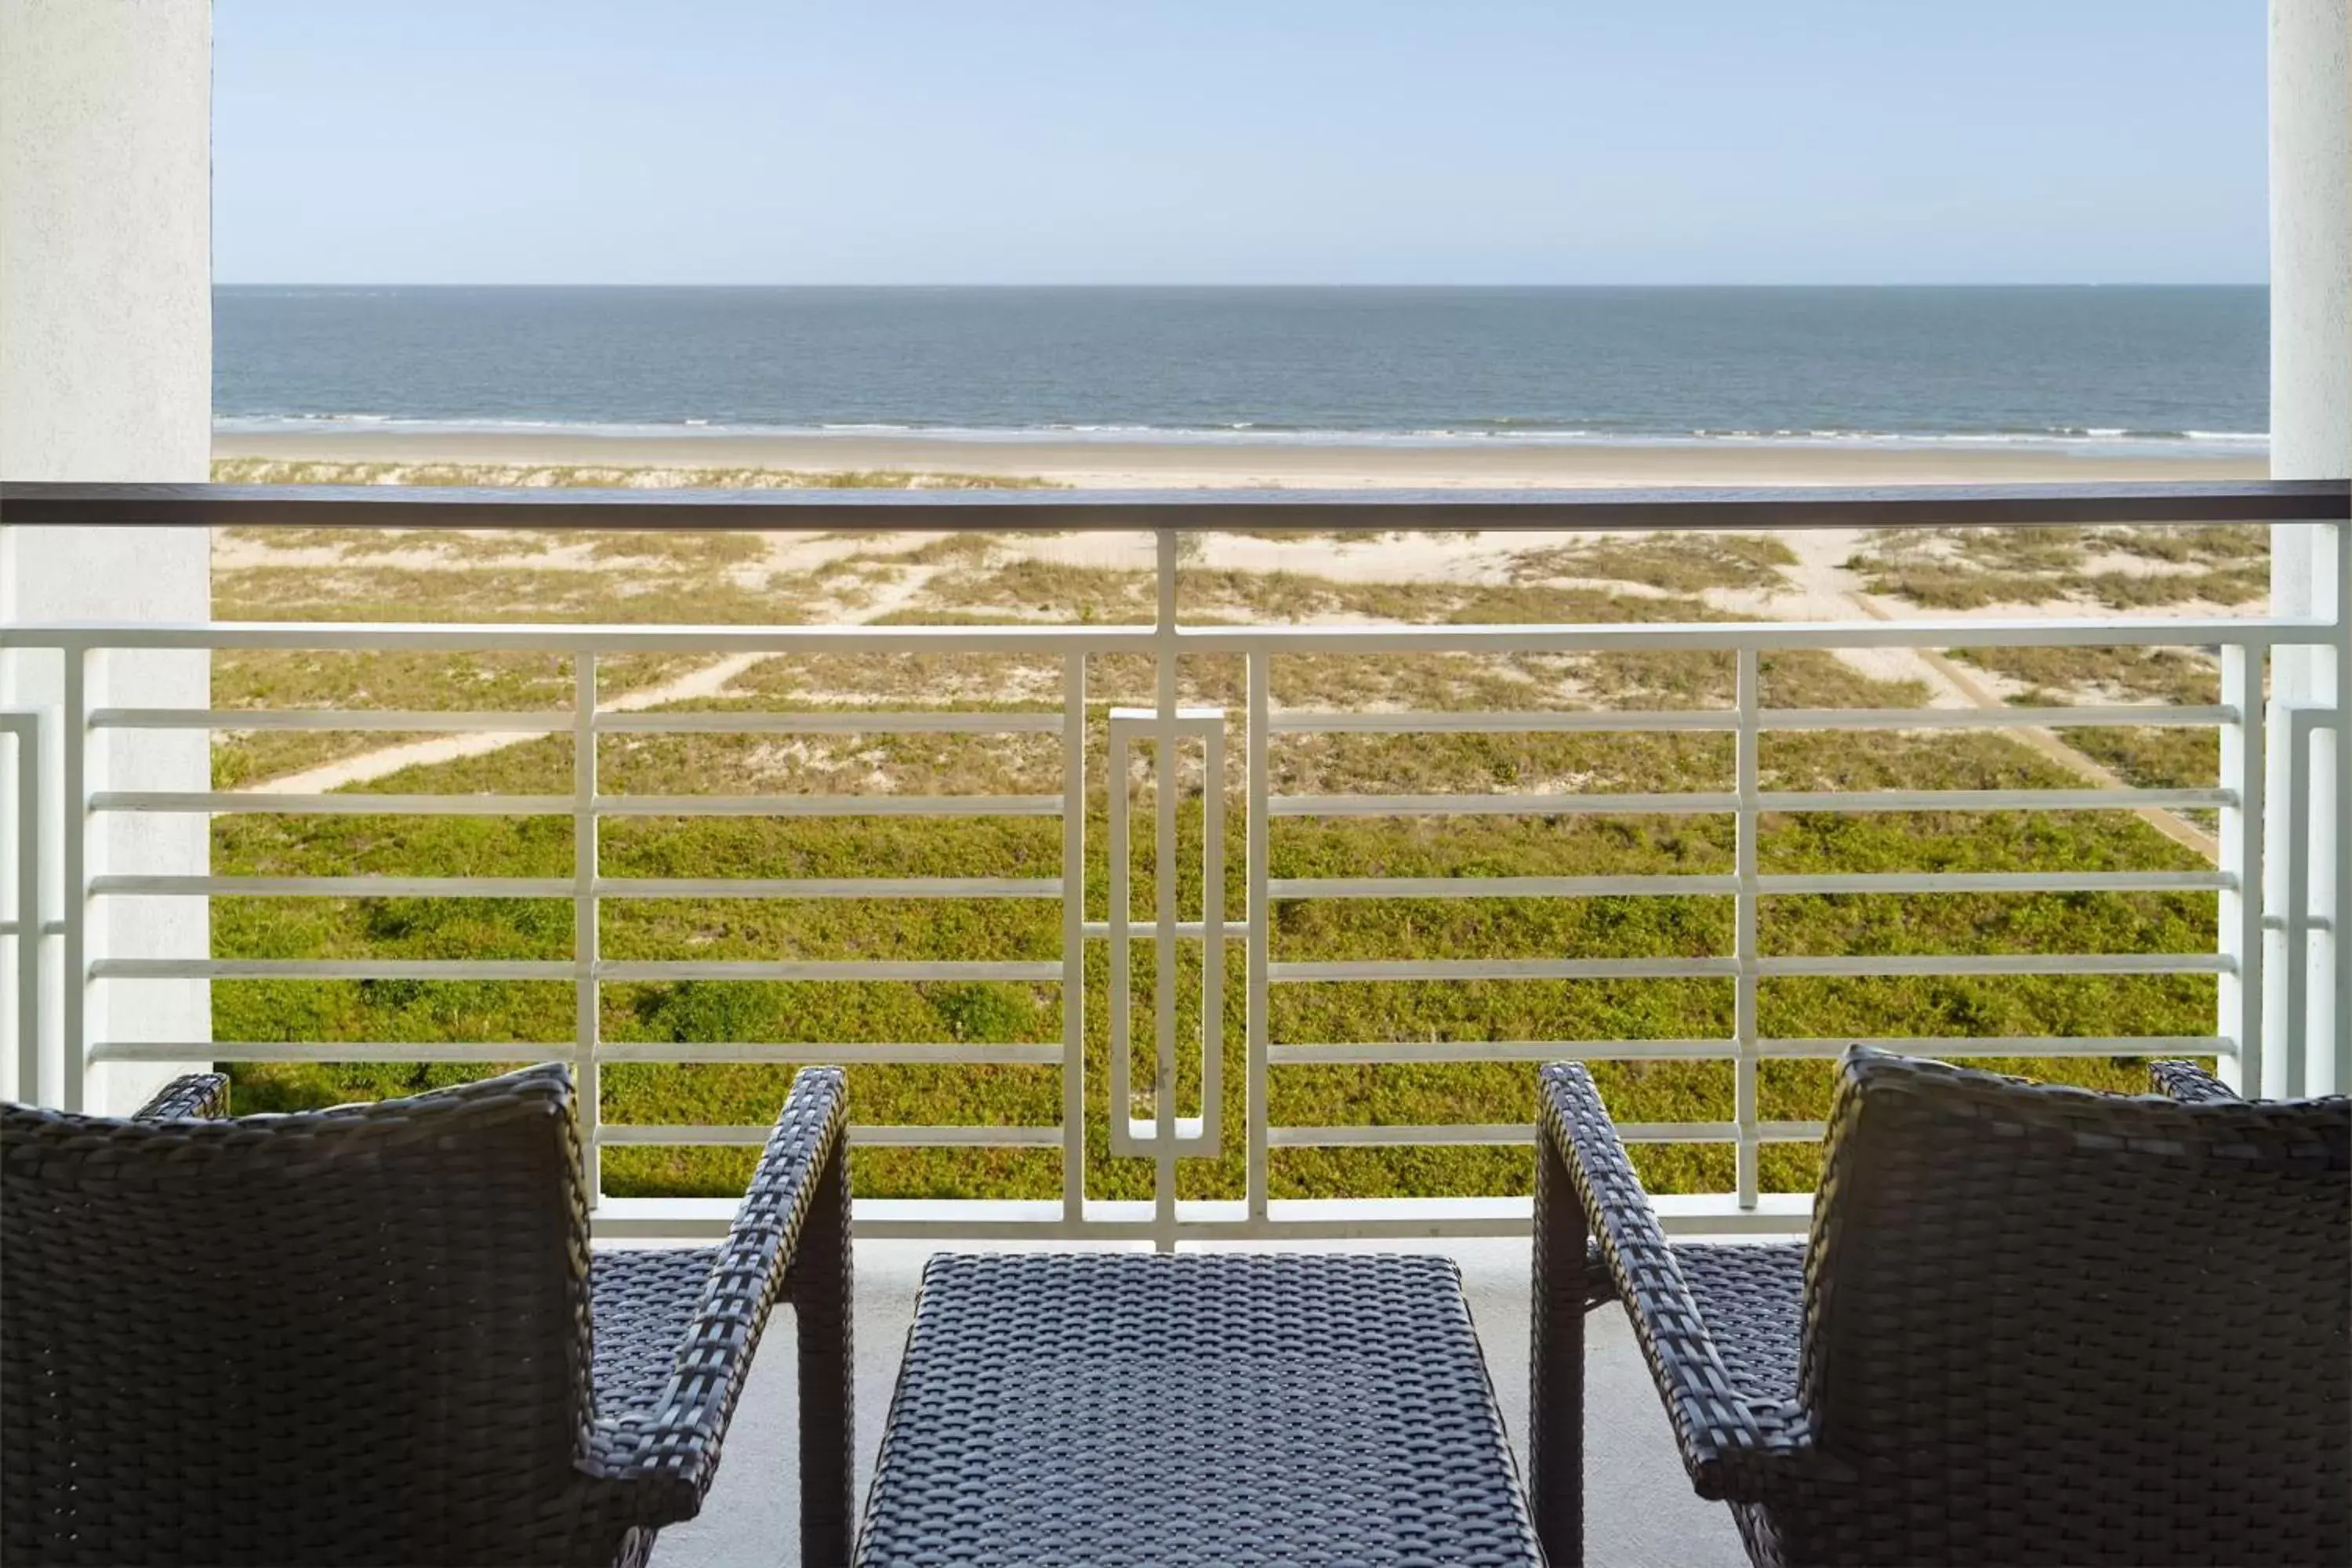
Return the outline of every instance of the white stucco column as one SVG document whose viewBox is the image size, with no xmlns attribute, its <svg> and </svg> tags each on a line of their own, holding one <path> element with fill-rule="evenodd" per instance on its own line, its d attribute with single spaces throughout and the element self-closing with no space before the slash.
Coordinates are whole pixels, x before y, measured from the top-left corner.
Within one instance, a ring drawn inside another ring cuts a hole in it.
<svg viewBox="0 0 2352 1568">
<path fill-rule="evenodd" d="M 2352 475 L 2352 0 L 2270 0 L 2268 63 L 2271 283 L 2271 471 L 2277 479 L 2342 479 Z M 2262 1091 L 2271 1095 L 2328 1092 L 2352 1087 L 2352 944 L 2341 932 L 2315 937 L 2298 976 L 2308 998 L 2300 1017 L 2287 1004 L 2288 964 L 2271 965 Z M 2351 837 L 2342 821 L 2352 769 L 2352 733 L 2312 754 L 2313 797 L 2301 823 L 2279 820 L 2271 828 L 2270 914 L 2284 914 L 2285 857 L 2301 857 L 2320 907 L 2345 913 L 2352 900 Z M 2273 614 L 2336 615 L 2352 600 L 2352 558 L 2336 528 L 2303 524 L 2274 530 L 2271 596 Z M 2283 718 L 2297 705 L 2332 703 L 2343 680 L 2343 649 L 2281 648 L 2273 669 L 2272 800 L 2282 803 L 2292 761 Z M 2293 963 L 2279 932 L 2277 956 Z"/>
<path fill-rule="evenodd" d="M 211 20 L 209 0 L 0 0 L 0 478 L 26 480 L 194 481 L 208 473 L 211 389 L 210 218 Z M 0 622 L 203 620 L 209 613 L 208 541 L 202 531 L 141 531 L 13 526 L 0 516 Z M 103 984 L 89 1020 L 89 1038 L 208 1041 L 210 996 L 202 981 Z M 103 899 L 89 906 L 93 956 L 204 956 L 209 926 L 203 900 Z M 208 786 L 207 746 L 201 732 L 114 731 L 93 752 L 93 779 L 110 788 L 199 790 Z M 89 837 L 91 868 L 201 874 L 208 865 L 206 821 L 200 816 L 121 817 Z M 92 670 L 94 703 L 144 707 L 207 706 L 209 679 L 204 654 L 104 655 Z M 55 708 L 64 686 L 61 660 L 20 652 L 0 660 L 0 705 Z M 124 1109 L 182 1065 L 174 1063 L 93 1070 L 84 1100 L 92 1109 Z M 46 1016 L 53 1031 L 61 1011 L 53 994 Z M 54 877 L 59 844 L 42 845 Z M 53 816 L 59 843 L 69 819 Z"/>
</svg>

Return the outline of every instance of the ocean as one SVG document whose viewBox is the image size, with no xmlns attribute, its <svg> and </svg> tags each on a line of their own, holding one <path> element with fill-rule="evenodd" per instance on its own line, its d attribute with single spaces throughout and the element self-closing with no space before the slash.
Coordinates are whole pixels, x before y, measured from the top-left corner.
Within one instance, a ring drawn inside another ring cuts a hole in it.
<svg viewBox="0 0 2352 1568">
<path fill-rule="evenodd" d="M 1993 443 L 2141 452 L 2261 449 L 2267 426 L 2267 289 L 2257 287 L 1769 288 L 495 288 L 223 286 L 215 290 L 215 424 L 233 433 L 380 425 L 421 429 L 523 429 L 661 435 L 834 432 L 1020 439 L 1344 444 L 1765 442 L 1794 445 Z"/>
</svg>

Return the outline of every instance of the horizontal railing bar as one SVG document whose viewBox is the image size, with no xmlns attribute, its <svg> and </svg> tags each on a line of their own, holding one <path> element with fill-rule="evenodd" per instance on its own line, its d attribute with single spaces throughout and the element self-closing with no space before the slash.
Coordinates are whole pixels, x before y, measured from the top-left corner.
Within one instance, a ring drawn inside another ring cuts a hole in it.
<svg viewBox="0 0 2352 1568">
<path fill-rule="evenodd" d="M 2025 953 L 2020 954 L 1855 955 L 1767 956 L 1757 960 L 1757 972 L 1765 977 L 2010 974 L 2147 974 L 2235 973 L 2234 960 L 2216 953 L 2133 953 L 2062 954 Z"/>
<path fill-rule="evenodd" d="M 2344 480 L 2138 483 L 1468 490 L 1253 490 L 610 489 L 12 482 L 0 486 L 12 522 L 134 528 L 213 526 L 704 531 L 1278 530 L 1383 529 L 1429 531 L 1601 529 L 1740 531 L 2130 523 L 2341 521 L 2352 513 Z"/>
<path fill-rule="evenodd" d="M 1273 1198 L 1263 1217 L 1252 1217 L 1239 1200 L 1186 1200 L 1178 1203 L 1175 1235 L 1179 1241 L 1285 1241 L 1528 1236 L 1532 1204 L 1522 1198 L 1319 1200 Z M 973 1243 L 1050 1238 L 1146 1241 L 1161 1233 L 1148 1202 L 1091 1200 L 1073 1217 L 1061 1203 L 1038 1201 L 857 1199 L 854 1224 L 860 1237 Z M 1659 1226 L 1669 1235 L 1803 1235 L 1810 1222 L 1811 1194 L 1762 1193 L 1753 1207 L 1742 1207 L 1735 1193 L 1654 1195 Z M 729 1199 L 607 1198 L 594 1215 L 598 1238 L 683 1240 L 723 1237 L 734 1216 Z"/>
<path fill-rule="evenodd" d="M 598 1058 L 605 1062 L 779 1064 L 805 1065 L 875 1065 L 924 1063 L 971 1065 L 1059 1065 L 1063 1057 L 1060 1044 L 986 1044 L 950 1042 L 826 1044 L 636 1042 L 603 1040 L 595 1047 Z"/>
<path fill-rule="evenodd" d="M 2233 961 L 2217 954 L 2175 953 L 2046 954 L 1994 954 L 1767 956 L 1756 961 L 1758 974 L 1768 977 L 1814 975 L 1886 976 L 1911 974 L 2133 974 L 2231 973 Z M 1509 979 L 1689 978 L 1733 975 L 1739 972 L 1736 958 L 1708 956 L 1565 960 L 1373 960 L 1273 963 L 1267 965 L 1269 981 L 1276 983 Z"/>
<path fill-rule="evenodd" d="M 1656 957 L 1568 960 L 1555 959 L 1370 960 L 1270 963 L 1266 967 L 1269 981 L 1278 983 L 1508 979 L 1671 978 L 1737 975 L 1739 966 L 1734 957 Z"/>
<path fill-rule="evenodd" d="M 1779 1058 L 1835 1058 L 1855 1045 L 1915 1056 L 1966 1058 L 1997 1057 L 2056 1058 L 2130 1056 L 2235 1057 L 2235 1041 L 2215 1037 L 1857 1037 L 1843 1036 L 1821 1038 L 1764 1037 L 1757 1042 L 1759 1055 Z"/>
<path fill-rule="evenodd" d="M 1160 929 L 1155 921 L 1137 920 L 1129 922 L 1128 934 L 1131 940 L 1144 942 L 1155 941 Z M 1172 934 L 1180 939 L 1198 939 L 1206 935 L 1206 922 L 1196 921 L 1179 921 L 1172 929 Z M 1092 920 L 1083 922 L 1082 932 L 1088 939 L 1107 939 L 1113 934 L 1111 921 Z M 1247 936 L 1250 922 L 1244 919 L 1226 919 L 1220 925 L 1224 937 L 1238 940 Z"/>
<path fill-rule="evenodd" d="M 1204 1124 L 1202 1117 L 1197 1116 L 1177 1116 L 1171 1119 L 1171 1130 L 1179 1143 L 1198 1143 L 1202 1139 Z M 1155 1141 L 1158 1134 L 1156 1119 L 1129 1117 L 1126 1121 L 1123 1136 L 1138 1143 L 1148 1145 Z"/>
<path fill-rule="evenodd" d="M 1485 1062 L 1529 1062 L 1665 1059 L 1686 1060 L 1727 1059 L 1738 1055 L 1738 1043 L 1727 1038 L 1561 1041 L 1432 1041 L 1269 1045 L 1266 1057 L 1270 1065 L 1372 1065 L 1385 1063 Z"/>
<path fill-rule="evenodd" d="M 162 958 L 154 959 L 97 959 L 89 965 L 92 979 L 179 979 L 183 978 L 330 980 L 343 979 L 492 980 L 572 979 L 576 970 L 570 961 L 332 959 L 301 960 Z"/>
<path fill-rule="evenodd" d="M 1064 977 L 1061 962 L 848 960 L 845 961 L 618 961 L 607 960 L 595 965 L 594 977 L 609 981 L 719 980 L 767 981 L 845 981 L 857 982 L 941 980 L 1059 981 Z M 561 967 L 567 975 L 573 972 L 568 963 Z"/>
<path fill-rule="evenodd" d="M 1870 894 L 2074 891 L 2136 892 L 2146 891 L 2228 890 L 2236 885 L 2234 873 L 2213 871 L 2067 871 L 2042 873 L 1935 873 L 1765 874 L 1757 879 L 1762 894 Z"/>
<path fill-rule="evenodd" d="M 1225 710 L 1216 706 L 1179 704 L 1175 716 L 1180 728 L 1189 734 L 1195 734 L 1222 724 Z M 1159 713 L 1156 708 L 1128 706 L 1114 706 L 1108 710 L 1108 720 L 1114 729 L 1126 731 L 1140 731 L 1158 724 Z"/>
<path fill-rule="evenodd" d="M 599 816 L 776 816 L 797 817 L 878 816 L 1055 816 L 1063 810 L 1061 795 L 621 795 L 596 796 L 593 809 Z"/>
<path fill-rule="evenodd" d="M 849 1131 L 852 1142 L 871 1147 L 956 1147 L 1061 1148 L 1065 1140 L 1060 1126 L 1010 1126 L 913 1125 L 893 1126 L 852 1124 Z"/>
<path fill-rule="evenodd" d="M 455 794 L 269 794 L 209 791 L 100 791 L 91 795 L 92 810 L 116 812 L 349 816 L 370 815 L 416 816 L 569 816 L 576 805 L 572 796 Z"/>
<path fill-rule="evenodd" d="M 92 896 L 203 897 L 571 898 L 576 890 L 569 879 L 537 878 L 348 876 L 302 876 L 284 877 L 106 874 L 90 879 Z"/>
<path fill-rule="evenodd" d="M 2331 644 L 2338 635 L 2335 623 L 2316 617 L 2248 617 L 2197 619 L 1921 619 L 1903 621 L 1380 626 L 1286 625 L 1180 626 L 1175 633 L 1181 653 L 1584 652 L 1889 647 L 2305 646 Z M 778 653 L 1039 652 L 1142 653 L 1156 648 L 1160 634 L 1150 626 L 1016 624 L 925 626 L 849 624 L 790 626 L 240 622 L 84 622 L 0 625 L 0 647 L 138 649 L 385 649 L 460 651 Z"/>
<path fill-rule="evenodd" d="M 1739 885 L 1735 874 L 1689 874 L 1559 877 L 1466 876 L 1463 877 L 1270 879 L 1266 887 L 1269 899 L 1371 899 L 1444 900 L 1651 895 L 1735 894 Z"/>
<path fill-rule="evenodd" d="M 852 1143 L 873 1147 L 1059 1147 L 1062 1141 L 1061 1128 L 1046 1126 L 874 1126 L 853 1124 L 848 1131 Z M 604 1122 L 598 1128 L 598 1140 L 608 1146 L 765 1145 L 774 1129 L 760 1125 L 671 1125 Z"/>
<path fill-rule="evenodd" d="M 1269 1148 L 1505 1145 L 1532 1143 L 1534 1129 L 1527 1123 L 1496 1124 L 1274 1126 L 1265 1130 Z"/>
<path fill-rule="evenodd" d="M 602 1042 L 597 1046 L 598 1059 L 609 1062 L 681 1063 L 766 1063 L 797 1065 L 873 1065 L 921 1063 L 1057 1066 L 1061 1059 L 1060 1045 L 933 1043 L 824 1044 Z M 362 1042 L 115 1041 L 93 1045 L 90 1058 L 97 1061 L 147 1062 L 200 1059 L 261 1062 L 430 1061 L 506 1063 L 569 1058 L 574 1048 L 570 1042 Z"/>
<path fill-rule="evenodd" d="M 578 804 L 572 796 L 473 795 L 266 794 L 211 791 L 106 791 L 92 795 L 93 810 L 123 812 L 318 815 L 572 815 Z M 598 816 L 748 816 L 824 817 L 845 816 L 1058 816 L 1064 801 L 1061 795 L 607 795 L 596 797 L 592 809 Z"/>
<path fill-rule="evenodd" d="M 1758 728 L 1772 731 L 1839 730 L 1969 729 L 2205 726 L 2236 722 L 2242 715 L 2232 706 L 2116 706 L 1846 710 L 1761 710 Z"/>
<path fill-rule="evenodd" d="M 571 879 L 320 876 L 275 877 L 111 874 L 92 879 L 92 896 L 519 898 L 572 898 L 579 889 Z M 843 879 L 599 879 L 592 888 L 595 897 L 615 899 L 759 899 L 762 900 L 908 899 L 1058 899 L 1063 892 L 1060 879 L 969 878 Z"/>
<path fill-rule="evenodd" d="M 1266 1134 L 1269 1147 L 1357 1147 L 1528 1144 L 1535 1142 L 1532 1123 L 1498 1124 L 1345 1125 L 1269 1127 Z M 1625 1142 L 1733 1142 L 1739 1136 L 1736 1122 L 1618 1122 L 1614 1131 Z"/>
<path fill-rule="evenodd" d="M 1759 1142 L 1811 1142 L 1821 1140 L 1826 1133 L 1826 1123 L 1817 1121 L 1765 1121 L 1752 1124 L 1752 1134 Z"/>
<path fill-rule="evenodd" d="M 197 959 L 126 959 L 94 960 L 89 972 L 95 979 L 197 978 L 538 980 L 576 978 L 578 969 L 571 961 L 329 959 L 325 960 Z M 1059 981 L 1064 975 L 1060 962 L 925 961 L 604 961 L 593 966 L 593 977 L 609 981 L 721 980 L 788 981 L 903 981 L 944 980 Z"/>
<path fill-rule="evenodd" d="M 937 878 L 757 879 L 737 878 L 658 879 L 600 878 L 593 887 L 596 897 L 618 899 L 704 899 L 824 900 L 848 899 L 1059 899 L 1064 888 L 1059 878 Z"/>
<path fill-rule="evenodd" d="M 1897 812 L 2009 810 L 2078 810 L 2203 807 L 2217 808 L 2236 804 L 2235 791 L 2215 788 L 2161 789 L 2158 788 L 2051 789 L 1987 789 L 1764 792 L 1758 798 L 1759 808 L 1766 811 Z"/>
<path fill-rule="evenodd" d="M 1758 728 L 1768 731 L 2131 727 L 2187 727 L 2236 722 L 2240 716 L 2234 706 L 2080 706 L 2076 707 L 1761 710 Z M 1727 732 L 1739 728 L 1735 710 L 1643 710 L 1640 711 L 1307 712 L 1273 716 L 1268 728 L 1273 733 L 1499 733 L 1683 731 Z"/>
<path fill-rule="evenodd" d="M 532 1063 L 570 1058 L 574 1048 L 570 1042 L 362 1042 L 116 1041 L 94 1044 L 89 1051 L 93 1061 L 146 1062 L 197 1060 L 280 1063 L 382 1061 L 418 1062 Z"/>
<path fill-rule="evenodd" d="M 1058 733 L 1066 721 L 1055 713 L 925 712 L 876 711 L 783 713 L 705 710 L 680 712 L 608 712 L 596 714 L 593 726 L 600 733 Z"/>
<path fill-rule="evenodd" d="M 2226 617 L 2205 619 L 1911 619 L 1882 622 L 1688 623 L 1604 623 L 1570 626 L 1444 624 L 1420 626 L 1256 625 L 1178 627 L 1176 637 L 1183 655 L 1337 653 L 1697 651 L 1997 647 L 2183 647 L 2327 644 L 2337 635 L 2332 622 L 2314 617 Z"/>
<path fill-rule="evenodd" d="M 1052 1066 L 1062 1060 L 1058 1044 L 996 1045 L 955 1043 L 827 1044 L 606 1042 L 598 1045 L 599 1059 L 622 1062 L 866 1065 L 909 1063 Z M 1465 1061 L 1524 1062 L 1730 1058 L 1738 1047 L 1727 1039 L 1508 1042 L 1454 1041 L 1269 1046 L 1269 1064 L 1345 1066 Z M 1887 1037 L 1764 1037 L 1758 1041 L 1759 1055 L 1777 1059 L 1835 1059 L 1854 1045 L 1927 1057 L 2052 1058 L 2130 1057 L 2235 1057 L 2235 1042 L 2225 1037 L 2191 1036 Z M 569 1056 L 571 1042 L 394 1042 L 104 1041 L 90 1047 L 94 1061 L 151 1062 L 197 1059 L 268 1062 L 404 1061 L 527 1062 Z"/>
<path fill-rule="evenodd" d="M 1623 814 L 1668 815 L 1723 814 L 1738 809 L 1738 796 L 1727 792 L 1678 792 L 1657 794 L 1348 795 L 1276 796 L 1268 802 L 1271 816 L 1548 815 Z M 2137 809 L 2145 807 L 2220 807 L 2235 804 L 2234 792 L 2222 789 L 1984 789 L 1765 792 L 1757 798 L 1759 809 L 1769 811 L 1922 812 L 1926 811 Z"/>
<path fill-rule="evenodd" d="M 1682 710 L 1480 711 L 1476 712 L 1302 712 L 1272 714 L 1268 727 L 1271 733 L 1528 733 L 1601 731 L 1727 731 L 1738 728 L 1738 715 L 1730 710 L 1696 709 Z"/>
<path fill-rule="evenodd" d="M 707 654 L 1014 652 L 1149 652 L 1159 635 L 1150 626 L 1020 624 L 921 626 L 842 624 L 777 626 L 709 625 L 593 625 L 490 623 L 92 622 L 0 624 L 0 647 L 145 650 L 208 649 L 481 651 Z"/>
<path fill-rule="evenodd" d="M 1729 872 L 1578 877 L 1484 877 L 1270 879 L 1267 896 L 1274 899 L 1328 898 L 1433 900 L 1620 896 L 1717 896 L 1737 892 L 1739 879 Z M 2231 873 L 2179 871 L 2085 872 L 2038 873 L 1946 873 L 1769 874 L 1758 878 L 1758 891 L 1766 894 L 1878 894 L 1986 892 L 2224 890 L 2235 885 Z"/>
<path fill-rule="evenodd" d="M 572 731 L 576 721 L 571 713 L 555 711 L 297 710 L 100 709 L 89 714 L 90 727 L 159 730 L 199 730 L 552 733 Z"/>
<path fill-rule="evenodd" d="M 1471 816 L 1509 815 L 1549 816 L 1603 814 L 1686 815 L 1727 813 L 1738 809 L 1738 796 L 1727 792 L 1673 792 L 1658 793 L 1525 795 L 1484 794 L 1388 795 L 1360 795 L 1273 796 L 1267 804 L 1270 817 L 1424 815 Z"/>
</svg>

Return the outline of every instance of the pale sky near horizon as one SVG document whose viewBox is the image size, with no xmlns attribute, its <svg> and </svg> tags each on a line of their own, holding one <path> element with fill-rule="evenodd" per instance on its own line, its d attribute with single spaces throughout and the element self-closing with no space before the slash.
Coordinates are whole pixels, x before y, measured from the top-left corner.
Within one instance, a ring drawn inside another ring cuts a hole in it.
<svg viewBox="0 0 2352 1568">
<path fill-rule="evenodd" d="M 215 275 L 223 283 L 2261 283 L 2266 272 L 2264 6 L 2260 0 L 1486 0 L 1410 5 L 1376 0 L 635 1 L 406 0 L 388 5 L 215 0 Z"/>
</svg>

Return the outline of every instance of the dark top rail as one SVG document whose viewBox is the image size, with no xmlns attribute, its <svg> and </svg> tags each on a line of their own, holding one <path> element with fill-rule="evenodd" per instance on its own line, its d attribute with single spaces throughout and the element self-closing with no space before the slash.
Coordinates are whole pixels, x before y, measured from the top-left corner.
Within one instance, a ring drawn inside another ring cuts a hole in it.
<svg viewBox="0 0 2352 1568">
<path fill-rule="evenodd" d="M 2344 521 L 2352 517 L 2352 484 L 2341 480 L 1984 486 L 1528 490 L 1016 490 L 848 489 L 675 490 L 42 483 L 0 483 L 0 523 L 138 528 L 227 525 L 426 529 L 550 528 L 649 531 L 1228 531 L 1795 530 L 1836 527 L 2053 526 L 2080 524 Z"/>
</svg>

